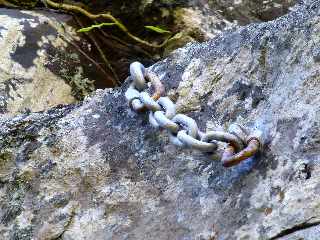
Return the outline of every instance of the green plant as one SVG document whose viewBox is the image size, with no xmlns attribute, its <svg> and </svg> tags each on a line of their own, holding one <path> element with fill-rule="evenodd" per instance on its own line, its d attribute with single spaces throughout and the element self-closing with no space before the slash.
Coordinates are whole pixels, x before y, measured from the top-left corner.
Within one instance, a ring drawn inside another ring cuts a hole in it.
<svg viewBox="0 0 320 240">
<path fill-rule="evenodd" d="M 94 29 L 95 28 L 100 28 L 104 26 L 113 26 L 117 24 L 113 23 L 100 23 L 102 24 L 98 24 L 92 25 L 89 27 L 82 28 L 77 31 L 78 32 L 88 32 Z"/>
</svg>

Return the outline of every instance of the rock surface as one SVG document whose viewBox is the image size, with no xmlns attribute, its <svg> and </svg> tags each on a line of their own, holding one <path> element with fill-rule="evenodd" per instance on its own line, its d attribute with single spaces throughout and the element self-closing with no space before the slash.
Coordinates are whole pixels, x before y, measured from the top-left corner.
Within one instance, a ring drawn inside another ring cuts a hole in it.
<svg viewBox="0 0 320 240">
<path fill-rule="evenodd" d="M 78 42 L 80 39 L 76 36 L 75 29 L 70 25 L 72 17 L 51 12 L 39 11 L 26 11 L 12 10 L 0 8 L 0 53 L 1 57 L 0 64 L 0 114 L 13 115 L 25 111 L 41 111 L 60 104 L 69 104 L 81 99 L 95 89 L 91 81 L 100 75 L 94 72 L 100 72 L 86 59 L 78 49 L 89 47 L 85 41 Z M 84 50 L 88 53 L 90 50 Z"/>
<path fill-rule="evenodd" d="M 163 79 L 170 96 L 175 97 L 179 110 L 195 118 L 202 130 L 222 128 L 236 122 L 251 128 L 258 127 L 264 131 L 265 144 L 262 154 L 231 169 L 224 169 L 219 161 L 212 161 L 206 156 L 195 151 L 179 149 L 169 144 L 166 133 L 152 130 L 145 114 L 137 115 L 128 108 L 124 98 L 126 85 L 119 89 L 99 91 L 81 104 L 54 108 L 46 112 L 23 114 L 9 120 L 0 120 L 0 235 L 5 239 L 58 239 L 62 240 L 95 239 L 211 239 L 227 240 L 262 239 L 300 239 L 317 240 L 319 235 L 320 213 L 320 95 L 319 65 L 320 61 L 320 5 L 318 1 L 314 1 L 272 22 L 250 25 L 231 32 L 225 33 L 206 43 L 189 45 L 176 51 L 165 60 L 151 67 Z"/>
<path fill-rule="evenodd" d="M 283 15 L 289 11 L 292 6 L 300 1 L 294 0 L 240 0 L 208 0 L 209 6 L 215 9 L 220 11 L 223 16 L 230 21 L 237 21 L 241 25 L 243 25 L 254 22 L 269 21 Z"/>
</svg>

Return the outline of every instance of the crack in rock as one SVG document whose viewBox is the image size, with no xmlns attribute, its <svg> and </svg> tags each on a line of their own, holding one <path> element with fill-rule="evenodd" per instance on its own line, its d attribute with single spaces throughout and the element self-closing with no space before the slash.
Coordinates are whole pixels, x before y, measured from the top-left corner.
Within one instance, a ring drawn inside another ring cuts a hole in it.
<svg viewBox="0 0 320 240">
<path fill-rule="evenodd" d="M 297 232 L 300 231 L 305 230 L 312 227 L 320 225 L 320 221 L 312 222 L 310 224 L 310 220 L 316 217 L 313 217 L 304 222 L 293 226 L 293 227 L 286 229 L 282 231 L 274 237 L 270 238 L 270 240 L 274 240 L 279 239 Z"/>
</svg>

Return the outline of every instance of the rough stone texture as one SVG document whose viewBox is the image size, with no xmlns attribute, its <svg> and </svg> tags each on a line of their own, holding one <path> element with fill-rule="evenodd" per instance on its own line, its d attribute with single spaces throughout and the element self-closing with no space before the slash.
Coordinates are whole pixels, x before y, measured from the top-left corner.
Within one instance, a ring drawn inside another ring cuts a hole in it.
<svg viewBox="0 0 320 240">
<path fill-rule="evenodd" d="M 46 112 L 21 115 L 6 121 L 0 119 L 0 235 L 5 239 L 58 239 L 62 240 L 91 239 L 217 239 L 221 240 L 270 239 L 319 239 L 320 209 L 319 185 L 320 167 L 320 81 L 319 77 L 320 49 L 320 3 L 316 1 L 272 22 L 251 25 L 223 34 L 205 44 L 190 44 L 176 51 L 165 60 L 152 67 L 161 77 L 172 97 L 176 98 L 179 110 L 195 118 L 202 130 L 227 127 L 231 123 L 241 123 L 252 129 L 257 127 L 263 130 L 265 143 L 263 153 L 231 169 L 224 169 L 219 161 L 213 161 L 207 156 L 195 151 L 180 149 L 168 144 L 167 133 L 155 131 L 149 126 L 146 115 L 137 115 L 128 108 L 123 95 L 127 85 L 120 89 L 99 91 L 81 104 L 54 108 Z"/>
<path fill-rule="evenodd" d="M 35 111 L 43 110 L 61 104 L 68 104 L 72 103 L 86 95 L 93 90 L 93 86 L 92 82 L 88 80 L 88 75 L 92 81 L 99 75 L 93 72 L 98 72 L 92 64 L 84 59 L 84 56 L 77 50 L 81 47 L 87 47 L 86 42 L 77 43 L 80 39 L 75 35 L 75 30 L 67 23 L 72 21 L 70 16 L 58 14 L 51 12 L 38 11 L 38 12 L 11 10 L 2 8 L 0 11 L 0 53 L 1 57 L 0 64 L 0 114 L 11 115 L 28 110 Z"/>
<path fill-rule="evenodd" d="M 210 39 L 214 37 L 222 32 L 236 27 L 236 24 L 233 24 L 225 19 L 223 16 L 212 10 L 207 6 L 195 7 L 183 7 L 175 9 L 172 14 L 173 18 L 173 25 L 176 31 L 180 32 L 165 46 L 164 55 L 166 56 L 176 49 L 183 46 L 187 43 L 197 41 L 202 42 Z"/>
<path fill-rule="evenodd" d="M 294 4 L 300 1 L 295 0 L 249 0 L 208 0 L 209 5 L 213 8 L 219 10 L 224 17 L 230 21 L 237 21 L 240 25 L 244 25 L 253 22 L 267 21 L 272 20 L 287 13 Z"/>
</svg>

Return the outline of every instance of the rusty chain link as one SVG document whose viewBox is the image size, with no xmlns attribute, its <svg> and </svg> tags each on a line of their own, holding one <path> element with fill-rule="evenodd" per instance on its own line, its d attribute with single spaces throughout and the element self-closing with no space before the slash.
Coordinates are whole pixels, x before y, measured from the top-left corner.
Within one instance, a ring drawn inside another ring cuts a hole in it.
<svg viewBox="0 0 320 240">
<path fill-rule="evenodd" d="M 131 108 L 136 112 L 149 111 L 149 121 L 152 126 L 158 129 L 166 129 L 169 134 L 169 139 L 171 143 L 180 147 L 186 147 L 209 153 L 215 152 L 218 148 L 218 142 L 223 142 L 228 144 L 222 155 L 221 160 L 224 167 L 230 167 L 240 163 L 240 162 L 253 156 L 262 148 L 262 131 L 256 130 L 249 134 L 245 128 L 238 124 L 233 124 L 228 128 L 228 132 L 218 131 L 201 132 L 198 128 L 197 124 L 195 120 L 183 114 L 177 114 L 175 105 L 169 98 L 164 96 L 165 90 L 163 85 L 157 75 L 146 68 L 139 62 L 135 62 L 130 65 L 131 84 L 125 94 Z M 154 92 L 152 96 L 146 91 L 148 87 L 146 80 L 150 82 Z"/>
</svg>

